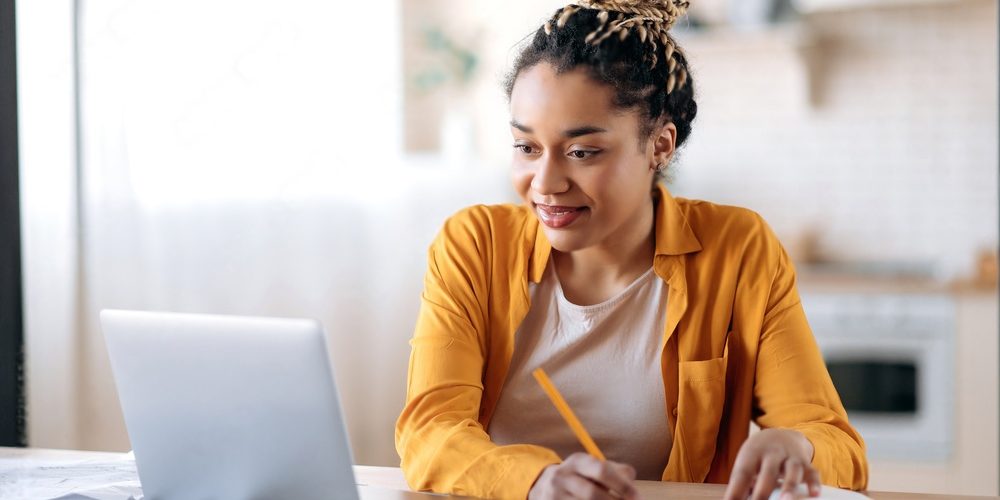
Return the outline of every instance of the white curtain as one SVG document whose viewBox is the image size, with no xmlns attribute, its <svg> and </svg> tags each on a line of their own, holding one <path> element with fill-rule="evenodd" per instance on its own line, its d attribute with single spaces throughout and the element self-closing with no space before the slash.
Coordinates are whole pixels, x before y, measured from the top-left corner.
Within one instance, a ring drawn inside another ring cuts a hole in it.
<svg viewBox="0 0 1000 500">
<path fill-rule="evenodd" d="M 410 160 L 401 155 L 402 100 L 397 2 L 381 0 L 349 5 L 335 2 L 212 1 L 141 2 L 123 1 L 82 2 L 80 39 L 82 300 L 79 444 L 81 448 L 125 450 L 129 447 L 97 319 L 101 308 L 118 308 L 319 318 L 325 326 L 357 463 L 394 466 L 393 423 L 403 403 L 409 339 L 418 307 L 427 246 L 446 215 L 467 204 L 511 199 L 504 170 L 478 166 L 474 158 L 462 169 L 442 167 L 434 159 Z"/>
</svg>

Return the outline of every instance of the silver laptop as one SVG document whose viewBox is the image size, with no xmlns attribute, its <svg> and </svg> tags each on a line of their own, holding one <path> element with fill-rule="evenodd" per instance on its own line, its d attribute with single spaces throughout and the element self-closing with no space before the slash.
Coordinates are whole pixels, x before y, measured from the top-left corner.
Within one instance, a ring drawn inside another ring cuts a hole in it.
<svg viewBox="0 0 1000 500">
<path fill-rule="evenodd" d="M 145 499 L 250 499 L 277 498 L 354 500 L 360 498 L 352 467 L 352 459 L 322 328 L 318 322 L 310 320 L 260 318 L 107 310 L 101 312 L 101 321 L 119 396 Z M 426 495 L 362 487 L 363 498 L 422 498 Z"/>
</svg>

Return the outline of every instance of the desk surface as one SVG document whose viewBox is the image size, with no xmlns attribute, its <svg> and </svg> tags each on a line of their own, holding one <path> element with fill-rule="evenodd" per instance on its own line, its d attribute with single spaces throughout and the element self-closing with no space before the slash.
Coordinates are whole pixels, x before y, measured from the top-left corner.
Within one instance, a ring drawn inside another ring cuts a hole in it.
<svg viewBox="0 0 1000 500">
<path fill-rule="evenodd" d="M 356 478 L 359 485 L 365 485 L 370 488 L 366 491 L 362 491 L 362 500 L 377 500 L 429 498 L 441 498 L 434 496 L 404 493 L 408 488 L 400 469 L 392 467 L 354 466 Z M 652 481 L 637 481 L 637 486 L 643 498 L 689 499 L 707 498 L 716 499 L 721 498 L 725 489 L 725 485 L 662 482 Z M 0 458 L 7 459 L 28 458 L 42 460 L 79 460 L 123 457 L 121 453 L 39 449 L 35 448 L 8 448 L 0 447 Z M 883 492 L 868 492 L 865 494 L 875 500 L 951 500 L 1000 499 L 1000 497 L 989 497 Z"/>
</svg>

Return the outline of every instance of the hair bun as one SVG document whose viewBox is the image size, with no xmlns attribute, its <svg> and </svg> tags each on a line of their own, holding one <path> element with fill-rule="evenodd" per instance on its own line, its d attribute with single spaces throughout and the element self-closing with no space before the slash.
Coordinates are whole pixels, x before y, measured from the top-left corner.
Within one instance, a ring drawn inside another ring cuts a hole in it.
<svg viewBox="0 0 1000 500">
<path fill-rule="evenodd" d="M 681 17 L 685 14 L 690 3 L 686 0 L 579 0 L 576 4 L 586 8 L 625 13 L 643 17 L 650 21 L 655 20 L 664 24 L 664 29 L 668 29 Z"/>
</svg>

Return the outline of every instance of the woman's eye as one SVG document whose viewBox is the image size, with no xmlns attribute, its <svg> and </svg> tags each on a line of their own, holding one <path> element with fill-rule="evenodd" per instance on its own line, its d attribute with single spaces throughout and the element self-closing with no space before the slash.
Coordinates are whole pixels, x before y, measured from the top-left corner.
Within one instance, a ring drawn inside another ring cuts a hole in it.
<svg viewBox="0 0 1000 500">
<path fill-rule="evenodd" d="M 532 152 L 532 148 L 530 145 L 520 144 L 516 144 L 513 146 L 516 151 L 526 154 L 530 154 Z"/>
<path fill-rule="evenodd" d="M 574 150 L 569 153 L 569 155 L 577 159 L 586 159 L 595 156 L 599 151 L 578 150 Z"/>
</svg>

